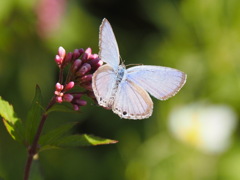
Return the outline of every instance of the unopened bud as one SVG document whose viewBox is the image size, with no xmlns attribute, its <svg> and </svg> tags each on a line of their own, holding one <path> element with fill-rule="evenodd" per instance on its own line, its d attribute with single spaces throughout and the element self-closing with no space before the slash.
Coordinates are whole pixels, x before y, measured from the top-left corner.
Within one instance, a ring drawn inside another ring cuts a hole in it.
<svg viewBox="0 0 240 180">
<path fill-rule="evenodd" d="M 58 96 L 56 98 L 56 102 L 61 103 L 62 103 L 63 99 L 62 101 L 62 97 Z"/>
<path fill-rule="evenodd" d="M 57 64 L 57 65 L 61 66 L 61 65 L 63 61 L 63 59 L 58 55 L 55 56 L 55 61 Z"/>
<path fill-rule="evenodd" d="M 63 97 L 63 101 L 67 102 L 71 102 L 73 99 L 74 98 L 73 95 L 69 94 L 64 94 Z"/>
<path fill-rule="evenodd" d="M 81 76 L 85 74 L 91 70 L 91 65 L 87 63 L 84 63 L 77 73 L 76 72 L 77 76 Z"/>
<path fill-rule="evenodd" d="M 94 75 L 90 74 L 87 74 L 89 75 L 85 75 L 80 78 L 80 82 L 83 83 L 84 83 L 88 82 L 92 80 L 92 76 Z"/>
<path fill-rule="evenodd" d="M 88 48 L 85 50 L 85 54 L 86 53 L 90 55 L 92 54 L 92 49 L 90 48 Z"/>
<path fill-rule="evenodd" d="M 76 101 L 74 98 L 73 103 L 79 106 L 84 106 L 88 103 L 85 101 L 80 99 L 76 99 Z"/>
<path fill-rule="evenodd" d="M 62 91 L 64 87 L 64 86 L 59 83 L 56 83 L 55 87 L 57 91 Z"/>
<path fill-rule="evenodd" d="M 75 59 L 79 58 L 80 54 L 78 49 L 75 49 L 73 53 L 73 58 Z"/>
<path fill-rule="evenodd" d="M 79 69 L 82 63 L 82 60 L 78 59 L 76 60 L 75 60 L 72 66 L 72 71 L 75 72 Z"/>
<path fill-rule="evenodd" d="M 79 93 L 74 95 L 74 99 L 80 99 L 81 98 L 83 94 Z"/>
<path fill-rule="evenodd" d="M 74 86 L 74 82 L 72 81 L 70 82 L 66 85 L 64 90 L 67 91 L 73 88 Z"/>
<path fill-rule="evenodd" d="M 89 57 L 89 59 L 94 59 L 98 58 L 98 54 L 91 54 Z"/>
<path fill-rule="evenodd" d="M 74 104 L 73 103 L 73 108 L 76 112 L 77 111 L 80 109 L 78 105 Z"/>
<path fill-rule="evenodd" d="M 87 62 L 91 65 L 91 66 L 93 70 L 97 70 L 99 67 L 103 65 L 103 61 L 98 58 L 97 59 L 93 59 Z"/>
<path fill-rule="evenodd" d="M 58 50 L 58 54 L 63 60 L 65 58 L 66 52 L 64 48 L 60 46 Z"/>
<path fill-rule="evenodd" d="M 78 49 L 78 50 L 80 54 L 80 56 L 84 53 L 84 49 L 82 48 Z"/>
<path fill-rule="evenodd" d="M 89 54 L 84 52 L 81 58 L 85 63 L 88 59 L 89 55 Z"/>
<path fill-rule="evenodd" d="M 65 58 L 65 62 L 67 63 L 71 61 L 72 59 L 73 54 L 74 53 L 71 52 L 67 53 L 67 54 Z"/>
</svg>

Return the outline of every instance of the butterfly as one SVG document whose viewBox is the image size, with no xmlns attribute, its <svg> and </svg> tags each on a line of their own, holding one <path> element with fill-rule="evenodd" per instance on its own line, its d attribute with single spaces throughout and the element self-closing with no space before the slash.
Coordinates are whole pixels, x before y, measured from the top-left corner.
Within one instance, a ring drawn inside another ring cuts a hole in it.
<svg viewBox="0 0 240 180">
<path fill-rule="evenodd" d="M 108 20 L 104 18 L 100 26 L 99 41 L 99 56 L 104 63 L 93 75 L 92 84 L 93 91 L 99 105 L 111 110 L 122 118 L 129 119 L 144 119 L 149 117 L 152 115 L 153 107 L 153 102 L 149 95 L 150 94 L 160 100 L 165 100 L 175 95 L 182 87 L 185 83 L 187 77 L 185 73 L 175 69 L 167 67 L 147 65 L 139 65 L 127 69 L 123 63 L 120 64 L 120 56 L 117 42 L 111 26 Z"/>
</svg>

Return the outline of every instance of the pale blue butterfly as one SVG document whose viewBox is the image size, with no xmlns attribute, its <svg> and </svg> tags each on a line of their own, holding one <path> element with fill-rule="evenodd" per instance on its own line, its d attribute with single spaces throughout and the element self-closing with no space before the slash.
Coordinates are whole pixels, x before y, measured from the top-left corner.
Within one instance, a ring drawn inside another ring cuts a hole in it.
<svg viewBox="0 0 240 180">
<path fill-rule="evenodd" d="M 107 19 L 103 19 L 100 29 L 99 40 L 99 46 L 100 50 L 99 55 L 102 61 L 106 63 L 106 64 L 102 66 L 93 74 L 92 85 L 94 93 L 99 105 L 112 110 L 122 118 L 129 119 L 142 119 L 147 118 L 152 115 L 153 103 L 148 93 L 160 100 L 165 100 L 175 95 L 182 87 L 185 83 L 187 77 L 185 73 L 175 69 L 161 66 L 140 65 L 126 69 L 124 65 L 120 63 L 120 58 L 119 51 L 116 39 L 110 24 Z"/>
</svg>

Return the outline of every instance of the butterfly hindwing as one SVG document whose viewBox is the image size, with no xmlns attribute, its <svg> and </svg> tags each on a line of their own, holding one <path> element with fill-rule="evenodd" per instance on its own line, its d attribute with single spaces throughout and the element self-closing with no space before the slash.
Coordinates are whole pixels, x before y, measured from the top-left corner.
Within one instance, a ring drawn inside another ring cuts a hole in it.
<svg viewBox="0 0 240 180">
<path fill-rule="evenodd" d="M 150 93 L 151 95 L 160 100 L 165 100 L 175 95 L 182 87 L 185 83 L 186 79 L 186 74 L 178 70 L 171 68 L 159 66 L 155 66 L 143 65 L 141 66 L 137 66 L 127 69 L 128 75 L 127 74 L 127 79 L 137 84 L 144 89 Z"/>
<path fill-rule="evenodd" d="M 149 95 L 146 91 L 136 84 L 128 80 L 125 80 L 120 83 L 116 94 L 114 104 L 112 109 L 114 113 L 118 114 L 121 118 L 130 119 L 142 119 L 147 118 L 152 115 L 153 103 Z"/>
<path fill-rule="evenodd" d="M 111 108 L 111 106 L 113 102 L 111 102 L 112 92 L 114 88 L 117 76 L 113 69 L 113 68 L 108 65 L 102 65 L 94 74 L 92 80 L 92 85 L 94 92 L 96 98 L 98 102 L 98 104 L 106 108 Z"/>
</svg>

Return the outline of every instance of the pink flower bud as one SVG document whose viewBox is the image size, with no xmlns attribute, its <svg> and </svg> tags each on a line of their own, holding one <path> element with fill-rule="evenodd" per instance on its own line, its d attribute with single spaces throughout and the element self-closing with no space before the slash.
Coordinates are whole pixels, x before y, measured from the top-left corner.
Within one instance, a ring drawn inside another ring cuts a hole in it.
<svg viewBox="0 0 240 180">
<path fill-rule="evenodd" d="M 65 58 L 65 62 L 67 63 L 71 61 L 73 56 L 73 54 L 74 53 L 71 52 L 67 53 L 67 54 Z"/>
<path fill-rule="evenodd" d="M 74 95 L 74 99 L 80 99 L 81 98 L 83 94 L 79 93 Z"/>
<path fill-rule="evenodd" d="M 54 91 L 54 94 L 57 96 L 61 95 L 60 94 L 60 92 L 58 91 Z"/>
<path fill-rule="evenodd" d="M 91 66 L 93 70 L 97 70 L 103 63 L 103 61 L 98 58 L 96 59 L 94 59 L 87 62 L 91 65 Z"/>
<path fill-rule="evenodd" d="M 79 69 L 82 63 L 82 60 L 78 59 L 76 60 L 75 60 L 72 66 L 72 71 L 75 72 Z"/>
<path fill-rule="evenodd" d="M 56 102 L 61 103 L 62 103 L 63 99 L 62 101 L 62 97 L 58 96 L 56 98 Z"/>
<path fill-rule="evenodd" d="M 88 59 L 89 55 L 89 54 L 84 52 L 81 58 L 85 63 Z"/>
<path fill-rule="evenodd" d="M 56 64 L 60 66 L 62 64 L 63 60 L 63 59 L 58 55 L 55 56 L 55 62 L 58 63 Z"/>
<path fill-rule="evenodd" d="M 85 51 L 85 53 L 91 55 L 92 53 L 92 49 L 91 48 L 87 48 Z"/>
<path fill-rule="evenodd" d="M 83 83 L 84 83 L 88 82 L 92 80 L 92 76 L 94 75 L 90 74 L 87 74 L 89 75 L 85 75 L 80 78 L 80 82 Z"/>
<path fill-rule="evenodd" d="M 73 103 L 73 108 L 76 112 L 77 111 L 80 109 L 78 105 L 74 104 Z"/>
<path fill-rule="evenodd" d="M 91 54 L 89 57 L 89 59 L 94 59 L 98 58 L 98 54 Z"/>
<path fill-rule="evenodd" d="M 81 56 L 84 52 L 84 50 L 85 49 L 82 48 L 78 49 L 78 50 Z"/>
<path fill-rule="evenodd" d="M 58 54 L 63 60 L 65 58 L 66 52 L 64 48 L 60 46 L 58 50 Z"/>
<path fill-rule="evenodd" d="M 80 54 L 78 49 L 75 49 L 73 53 L 73 58 L 75 59 L 79 58 Z"/>
<path fill-rule="evenodd" d="M 74 98 L 73 95 L 69 94 L 64 94 L 63 97 L 63 101 L 67 102 L 71 102 L 73 99 Z"/>
<path fill-rule="evenodd" d="M 76 101 L 74 98 L 73 103 L 79 106 L 84 106 L 88 103 L 85 101 L 80 99 L 76 99 Z"/>
<path fill-rule="evenodd" d="M 87 63 L 84 63 L 80 69 L 78 70 L 76 74 L 78 75 L 76 76 L 81 76 L 85 74 L 91 70 L 91 65 Z"/>
<path fill-rule="evenodd" d="M 67 91 L 73 88 L 74 86 L 74 82 L 72 81 L 70 82 L 66 85 L 64 90 Z"/>
<path fill-rule="evenodd" d="M 64 87 L 64 86 L 59 83 L 56 83 L 55 87 L 56 89 L 56 91 L 62 91 Z"/>
</svg>

